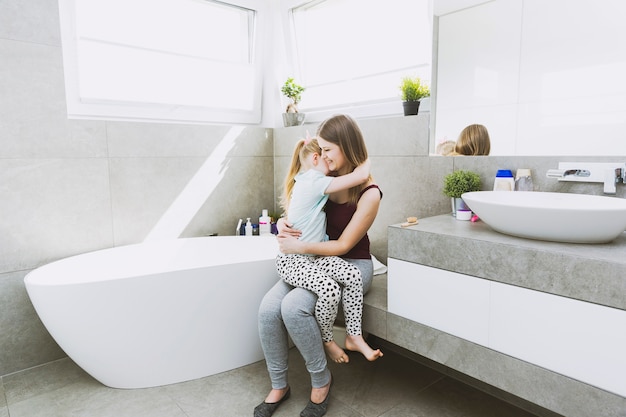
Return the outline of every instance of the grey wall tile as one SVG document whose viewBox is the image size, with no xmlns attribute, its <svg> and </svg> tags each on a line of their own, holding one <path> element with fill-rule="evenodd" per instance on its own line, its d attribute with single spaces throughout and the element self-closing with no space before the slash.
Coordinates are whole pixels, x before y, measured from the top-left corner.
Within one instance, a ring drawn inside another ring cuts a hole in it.
<svg viewBox="0 0 626 417">
<path fill-rule="evenodd" d="M 103 122 L 90 121 L 69 121 L 66 115 L 64 82 L 60 47 L 11 41 L 0 40 L 0 55 L 3 63 L 0 67 L 0 112 L 0 155 L 13 158 L 42 157 L 94 157 L 103 156 L 106 151 Z"/>
<path fill-rule="evenodd" d="M 2 337 L 0 337 L 0 375 L 4 375 L 30 367 L 35 363 L 43 363 L 62 358 L 65 354 L 48 334 L 36 313 L 27 295 L 23 280 L 26 273 L 21 271 L 0 275 L 0 330 Z M 0 394 L 0 409 L 5 396 Z"/>
<path fill-rule="evenodd" d="M 79 159 L 0 159 L 0 200 L 2 204 L 2 215 L 0 219 L 0 248 L 0 272 L 14 271 L 33 268 L 56 259 L 112 245 L 108 169 L 108 160 L 97 158 Z"/>
<path fill-rule="evenodd" d="M 255 224 L 264 207 L 273 212 L 274 206 L 273 184 L 270 180 L 273 171 L 272 158 L 246 157 L 228 157 L 217 164 L 209 158 L 111 158 L 111 189 L 115 245 L 142 242 L 153 230 L 161 230 L 170 238 L 198 236 L 214 233 L 222 235 L 233 235 L 238 219 L 250 217 Z M 182 207 L 183 211 L 175 210 Z"/>
<path fill-rule="evenodd" d="M 216 185 L 209 198 L 198 211 L 185 230 L 182 236 L 195 236 L 216 233 L 220 235 L 234 235 L 238 220 L 242 218 L 245 223 L 247 217 L 251 218 L 252 223 L 257 223 L 264 209 L 268 209 L 269 213 L 274 213 L 276 209 L 276 197 L 273 185 L 273 181 L 269 180 L 273 175 L 273 159 L 269 157 L 234 157 L 228 159 L 228 167 L 220 181 Z"/>
<path fill-rule="evenodd" d="M 39 43 L 56 45 L 60 45 L 60 34 L 58 4 L 56 1 L 44 0 L 35 0 L 26 2 L 15 0 L 5 0 L 0 3 L 0 38 Z"/>
<path fill-rule="evenodd" d="M 358 121 L 367 145 L 370 156 L 428 156 L 429 151 L 428 146 L 428 134 L 430 113 L 426 113 L 415 116 L 364 119 Z"/>
<path fill-rule="evenodd" d="M 109 152 L 110 157 L 186 157 L 207 156 L 217 153 L 227 156 L 273 156 L 273 138 L 271 129 L 257 127 L 190 125 L 178 124 L 118 122 L 106 121 Z"/>
<path fill-rule="evenodd" d="M 6 399 L 4 387 L 4 385 L 2 382 L 2 378 L 0 378 L 0 416 L 4 416 L 4 415 L 8 416 L 8 409 L 6 409 L 7 404 Z"/>
</svg>

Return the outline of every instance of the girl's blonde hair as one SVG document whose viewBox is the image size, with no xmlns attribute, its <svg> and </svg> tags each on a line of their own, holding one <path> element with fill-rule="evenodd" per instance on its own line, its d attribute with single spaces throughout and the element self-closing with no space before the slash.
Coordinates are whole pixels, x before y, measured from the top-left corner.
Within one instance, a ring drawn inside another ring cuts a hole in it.
<svg viewBox="0 0 626 417">
<path fill-rule="evenodd" d="M 316 138 L 308 138 L 306 139 L 301 139 L 296 145 L 294 149 L 289 169 L 284 182 L 283 193 L 281 197 L 280 204 L 284 211 L 286 212 L 288 207 L 291 196 L 295 183 L 295 178 L 302 168 L 302 161 L 312 154 L 316 154 L 321 155 L 321 149 Z"/>
<path fill-rule="evenodd" d="M 362 133 L 356 122 L 350 117 L 346 115 L 337 115 L 328 119 L 321 124 L 317 131 L 317 136 L 338 146 L 342 152 L 349 166 L 348 172 L 352 172 L 355 168 L 365 162 L 368 158 L 368 153 Z M 372 177 L 370 174 L 369 181 L 349 189 L 349 202 L 356 205 L 360 197 L 361 192 Z"/>
<path fill-rule="evenodd" d="M 465 127 L 460 134 L 455 147 L 455 152 L 462 155 L 489 155 L 490 151 L 490 138 L 486 127 L 479 124 L 473 124 Z"/>
</svg>

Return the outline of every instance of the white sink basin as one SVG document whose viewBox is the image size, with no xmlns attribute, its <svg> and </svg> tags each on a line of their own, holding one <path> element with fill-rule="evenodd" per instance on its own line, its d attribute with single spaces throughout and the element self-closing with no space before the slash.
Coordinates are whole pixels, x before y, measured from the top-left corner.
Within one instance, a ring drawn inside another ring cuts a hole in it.
<svg viewBox="0 0 626 417">
<path fill-rule="evenodd" d="M 524 238 L 571 243 L 605 243 L 613 240 L 623 233 L 626 227 L 626 199 L 589 195 L 562 193 L 534 192 L 478 191 L 462 194 L 463 200 L 477 216 L 493 229 L 499 232 Z"/>
</svg>

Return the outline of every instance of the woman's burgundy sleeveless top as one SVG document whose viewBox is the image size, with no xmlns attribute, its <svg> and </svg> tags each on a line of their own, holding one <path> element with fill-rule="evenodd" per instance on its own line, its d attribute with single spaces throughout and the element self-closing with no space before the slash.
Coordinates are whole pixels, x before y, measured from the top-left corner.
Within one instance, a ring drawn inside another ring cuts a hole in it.
<svg viewBox="0 0 626 417">
<path fill-rule="evenodd" d="M 325 209 L 327 220 L 327 233 L 330 240 L 337 240 L 352 218 L 356 210 L 357 206 L 350 203 L 337 204 L 328 199 Z M 352 249 L 341 257 L 355 259 L 370 259 L 370 243 L 367 232 L 363 237 Z M 370 185 L 361 192 L 361 195 L 370 188 L 375 188 L 379 189 L 382 198 L 382 192 L 377 185 Z"/>
</svg>

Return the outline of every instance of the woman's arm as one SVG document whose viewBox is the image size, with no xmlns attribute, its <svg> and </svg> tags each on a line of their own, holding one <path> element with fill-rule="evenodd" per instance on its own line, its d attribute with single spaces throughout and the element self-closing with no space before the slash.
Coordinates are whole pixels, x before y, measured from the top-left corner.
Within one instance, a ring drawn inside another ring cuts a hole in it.
<svg viewBox="0 0 626 417">
<path fill-rule="evenodd" d="M 279 234 L 278 237 L 279 246 L 282 253 L 289 253 L 312 254 L 324 256 L 340 256 L 346 253 L 356 245 L 363 237 L 367 232 L 373 223 L 376 217 L 380 203 L 380 191 L 376 188 L 371 188 L 364 193 L 359 200 L 356 211 L 349 223 L 342 233 L 339 239 L 321 242 L 303 242 L 291 236 L 284 234 Z"/>
</svg>

